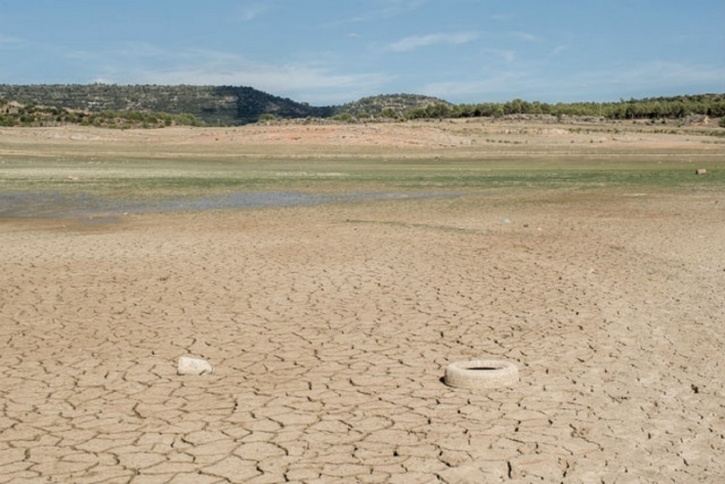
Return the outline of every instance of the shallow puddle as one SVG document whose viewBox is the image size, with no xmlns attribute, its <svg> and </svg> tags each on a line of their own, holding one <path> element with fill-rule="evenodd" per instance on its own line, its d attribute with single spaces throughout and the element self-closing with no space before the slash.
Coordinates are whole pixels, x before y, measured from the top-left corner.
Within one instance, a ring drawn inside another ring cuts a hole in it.
<svg viewBox="0 0 725 484">
<path fill-rule="evenodd" d="M 258 191 L 236 192 L 220 195 L 192 198 L 167 198 L 156 200 L 135 200 L 111 198 L 85 193 L 70 193 L 43 191 L 34 192 L 0 192 L 0 218 L 21 218 L 102 217 L 103 220 L 116 220 L 116 216 L 133 213 L 226 210 L 263 207 L 280 207 L 352 202 L 374 200 L 409 199 L 448 197 L 451 194 L 433 193 L 371 192 L 353 192 L 341 194 L 316 194 L 288 191 Z"/>
</svg>

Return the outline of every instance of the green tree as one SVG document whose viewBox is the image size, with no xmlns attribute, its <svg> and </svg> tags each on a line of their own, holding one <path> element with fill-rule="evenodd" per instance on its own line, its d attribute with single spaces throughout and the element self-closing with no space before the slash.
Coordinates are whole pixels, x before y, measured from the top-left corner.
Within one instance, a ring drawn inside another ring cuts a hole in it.
<svg viewBox="0 0 725 484">
<path fill-rule="evenodd" d="M 432 118 L 444 118 L 449 116 L 451 112 L 450 107 L 446 104 L 440 103 L 436 103 L 430 105 L 426 107 L 426 111 L 427 117 Z"/>
<path fill-rule="evenodd" d="M 394 108 L 390 107 L 386 107 L 380 111 L 380 116 L 384 118 L 390 119 L 394 119 L 398 118 L 398 114 Z"/>
</svg>

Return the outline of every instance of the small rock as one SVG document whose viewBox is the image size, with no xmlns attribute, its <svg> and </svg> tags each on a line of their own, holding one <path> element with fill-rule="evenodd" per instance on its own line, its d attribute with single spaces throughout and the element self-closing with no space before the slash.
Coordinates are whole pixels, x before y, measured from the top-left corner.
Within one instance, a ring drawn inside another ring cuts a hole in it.
<svg viewBox="0 0 725 484">
<path fill-rule="evenodd" d="M 204 359 L 185 356 L 181 356 L 178 361 L 177 372 L 180 375 L 200 375 L 213 373 L 213 368 L 211 364 Z"/>
</svg>

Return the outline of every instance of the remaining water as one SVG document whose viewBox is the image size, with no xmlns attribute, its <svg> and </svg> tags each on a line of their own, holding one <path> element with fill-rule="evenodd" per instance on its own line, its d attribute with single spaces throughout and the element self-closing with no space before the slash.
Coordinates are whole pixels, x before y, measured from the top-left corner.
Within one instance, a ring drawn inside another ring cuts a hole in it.
<svg viewBox="0 0 725 484">
<path fill-rule="evenodd" d="M 388 192 L 354 192 L 334 195 L 284 191 L 248 191 L 196 198 L 166 198 L 158 200 L 135 200 L 108 198 L 102 196 L 83 193 L 71 193 L 46 191 L 13 193 L 0 191 L 0 217 L 31 217 L 36 218 L 114 216 L 131 213 L 225 210 L 261 207 L 277 207 L 311 205 L 327 203 L 352 202 L 356 201 L 447 197 L 451 195 L 436 193 L 419 193 L 415 194 Z"/>
</svg>

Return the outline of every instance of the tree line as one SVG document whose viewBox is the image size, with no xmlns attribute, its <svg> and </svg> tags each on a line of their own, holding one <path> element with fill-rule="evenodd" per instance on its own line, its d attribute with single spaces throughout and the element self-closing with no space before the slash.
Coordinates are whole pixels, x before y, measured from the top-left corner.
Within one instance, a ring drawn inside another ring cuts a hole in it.
<svg viewBox="0 0 725 484">
<path fill-rule="evenodd" d="M 55 106 L 20 105 L 0 99 L 0 126 L 9 127 L 42 127 L 74 124 L 79 125 L 122 129 L 127 128 L 158 128 L 174 126 L 198 126 L 202 124 L 196 117 L 190 114 L 172 114 L 160 112 L 128 111 L 114 111 L 106 110 L 97 113 L 73 110 L 67 108 Z"/>
<path fill-rule="evenodd" d="M 601 103 L 589 102 L 561 103 L 552 104 L 535 101 L 531 102 L 520 99 L 516 99 L 503 103 L 460 104 L 456 105 L 437 103 L 407 111 L 402 115 L 406 119 L 501 117 L 507 115 L 549 115 L 558 117 L 567 116 L 585 116 L 617 120 L 636 119 L 680 119 L 693 115 L 700 115 L 715 118 L 725 118 L 725 94 L 704 94 L 698 95 L 622 100 L 618 102 L 605 102 Z"/>
<path fill-rule="evenodd" d="M 307 120 L 328 119 L 334 122 L 364 122 L 371 121 L 458 118 L 496 118 L 520 115 L 545 115 L 560 118 L 568 116 L 618 120 L 653 120 L 682 119 L 695 115 L 719 118 L 721 126 L 725 127 L 725 94 L 706 94 L 623 100 L 612 102 L 549 103 L 516 99 L 502 103 L 452 104 L 437 98 L 406 94 L 372 96 L 340 106 L 316 107 L 269 95 L 253 88 L 225 86 L 161 86 L 53 85 L 19 86 L 0 85 L 0 126 L 50 126 L 68 124 L 118 128 L 148 127 L 155 128 L 176 125 L 200 125 L 229 126 L 255 122 L 298 118 Z"/>
</svg>

